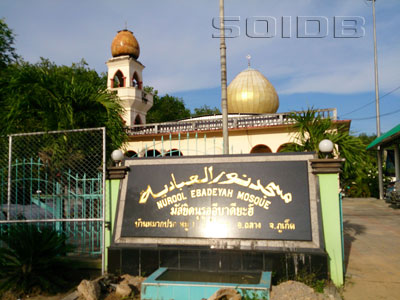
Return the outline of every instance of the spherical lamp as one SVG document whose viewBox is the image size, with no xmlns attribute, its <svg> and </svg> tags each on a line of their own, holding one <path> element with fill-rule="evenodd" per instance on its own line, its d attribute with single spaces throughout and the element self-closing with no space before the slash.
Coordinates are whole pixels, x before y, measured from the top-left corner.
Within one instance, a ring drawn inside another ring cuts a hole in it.
<svg viewBox="0 0 400 300">
<path fill-rule="evenodd" d="M 118 150 L 114 150 L 111 155 L 112 160 L 116 163 L 117 163 L 117 164 L 123 160 L 124 156 L 123 152 L 121 150 L 117 149 Z"/>
<path fill-rule="evenodd" d="M 323 139 L 319 144 L 319 148 L 320 152 L 325 153 L 326 153 L 328 157 L 328 153 L 331 153 L 333 150 L 333 142 L 328 139 Z"/>
</svg>

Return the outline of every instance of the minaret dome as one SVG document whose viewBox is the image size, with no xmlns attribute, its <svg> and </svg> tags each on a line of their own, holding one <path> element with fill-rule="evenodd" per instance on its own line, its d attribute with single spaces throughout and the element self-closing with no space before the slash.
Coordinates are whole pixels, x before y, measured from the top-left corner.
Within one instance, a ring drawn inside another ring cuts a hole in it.
<svg viewBox="0 0 400 300">
<path fill-rule="evenodd" d="M 119 31 L 113 40 L 111 46 L 111 52 L 113 57 L 128 55 L 134 58 L 134 59 L 138 59 L 138 58 L 140 54 L 140 49 L 139 44 L 132 32 L 126 29 Z"/>
</svg>

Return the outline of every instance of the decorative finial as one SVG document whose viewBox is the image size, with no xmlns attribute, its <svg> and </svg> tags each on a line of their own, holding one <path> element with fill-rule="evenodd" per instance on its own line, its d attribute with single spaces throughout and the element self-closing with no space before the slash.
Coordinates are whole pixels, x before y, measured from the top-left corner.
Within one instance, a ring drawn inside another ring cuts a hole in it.
<svg viewBox="0 0 400 300">
<path fill-rule="evenodd" d="M 248 54 L 246 57 L 248 61 L 248 66 L 250 69 L 250 64 L 251 56 Z"/>
<path fill-rule="evenodd" d="M 125 21 L 125 30 L 127 30 L 127 21 Z"/>
</svg>

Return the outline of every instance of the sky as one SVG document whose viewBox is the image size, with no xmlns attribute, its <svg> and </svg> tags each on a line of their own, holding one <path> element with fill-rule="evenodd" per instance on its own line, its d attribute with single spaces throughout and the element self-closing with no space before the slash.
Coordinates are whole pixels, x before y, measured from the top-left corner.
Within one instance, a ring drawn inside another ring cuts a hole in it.
<svg viewBox="0 0 400 300">
<path fill-rule="evenodd" d="M 47 58 L 59 65 L 70 65 L 83 59 L 99 73 L 107 71 L 105 63 L 111 56 L 110 44 L 118 31 L 126 27 L 133 32 L 140 45 L 140 62 L 146 66 L 143 72 L 143 84 L 152 86 L 162 95 L 166 93 L 182 98 L 190 110 L 201 106 L 220 107 L 220 45 L 218 24 L 219 0 L 190 1 L 186 0 L 84 0 L 1 0 L 0 5 L 0 15 L 16 35 L 16 50 L 25 60 L 34 63 L 42 57 Z M 232 29 L 227 34 L 227 68 L 228 84 L 240 72 L 247 68 L 247 55 L 251 55 L 251 67 L 263 73 L 275 87 L 280 99 L 279 112 L 316 108 L 337 108 L 339 119 L 352 119 L 351 132 L 356 133 L 376 134 L 376 110 L 375 101 L 372 2 L 365 0 L 282 0 L 278 1 L 264 0 L 225 0 L 226 26 Z M 400 0 L 378 0 L 376 4 L 376 12 L 381 128 L 383 133 L 400 123 L 400 10 Z"/>
</svg>

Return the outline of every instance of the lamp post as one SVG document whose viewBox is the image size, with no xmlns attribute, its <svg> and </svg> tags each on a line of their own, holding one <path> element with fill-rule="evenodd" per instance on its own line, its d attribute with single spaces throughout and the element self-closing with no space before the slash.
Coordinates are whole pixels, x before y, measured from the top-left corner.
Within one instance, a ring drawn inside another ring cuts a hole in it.
<svg viewBox="0 0 400 300">
<path fill-rule="evenodd" d="M 124 159 L 124 154 L 121 150 L 117 149 L 111 153 L 111 157 L 114 163 L 114 166 L 108 167 L 106 170 L 105 178 L 109 181 L 107 184 L 107 192 L 105 193 L 103 195 L 103 221 L 102 228 L 103 232 L 102 253 L 102 273 L 103 275 L 108 267 L 108 252 L 106 251 L 107 247 L 110 247 L 112 239 L 112 235 L 113 217 L 115 214 L 118 198 L 118 192 L 115 193 L 114 191 L 118 191 L 120 182 L 120 180 L 124 179 L 126 175 L 130 168 L 126 166 L 121 166 L 121 163 Z M 103 187 L 105 189 L 105 183 Z M 108 195 L 106 198 L 106 193 Z"/>
<path fill-rule="evenodd" d="M 376 0 L 368 0 L 372 1 L 373 23 L 373 29 L 374 51 L 374 66 L 375 88 L 376 110 L 376 127 L 377 137 L 380 137 L 381 133 L 380 122 L 380 113 L 379 94 L 378 71 L 377 45 L 376 32 L 376 21 L 375 4 Z M 383 199 L 383 183 L 382 160 L 382 151 L 380 146 L 378 146 L 377 157 L 378 173 L 379 195 L 379 199 Z"/>
<path fill-rule="evenodd" d="M 375 88 L 376 108 L 376 122 L 377 134 L 378 138 L 381 134 L 380 123 L 380 114 L 379 99 L 379 95 L 378 74 L 378 67 L 377 50 L 376 29 L 376 22 L 375 5 L 375 1 L 377 0 L 369 0 L 372 1 L 373 13 L 373 28 L 374 48 L 374 64 L 375 84 Z"/>
<path fill-rule="evenodd" d="M 226 46 L 225 41 L 224 18 L 224 0 L 220 0 L 219 8 L 220 14 L 220 50 L 221 72 L 221 98 L 223 134 L 223 154 L 229 154 L 229 147 L 228 126 L 228 119 L 227 96 L 227 86 L 226 63 Z"/>
<path fill-rule="evenodd" d="M 344 158 L 328 158 L 334 149 L 334 145 L 332 141 L 325 139 L 318 144 L 318 150 L 322 153 L 324 153 L 326 158 L 310 159 L 312 172 L 318 176 L 319 190 L 322 221 L 323 225 L 322 227 L 325 246 L 325 250 L 329 257 L 328 261 L 330 278 L 336 286 L 342 286 L 344 283 L 344 268 L 343 270 L 344 261 L 342 231 L 342 216 L 341 199 L 338 192 L 340 188 L 339 182 L 339 176 Z"/>
</svg>

